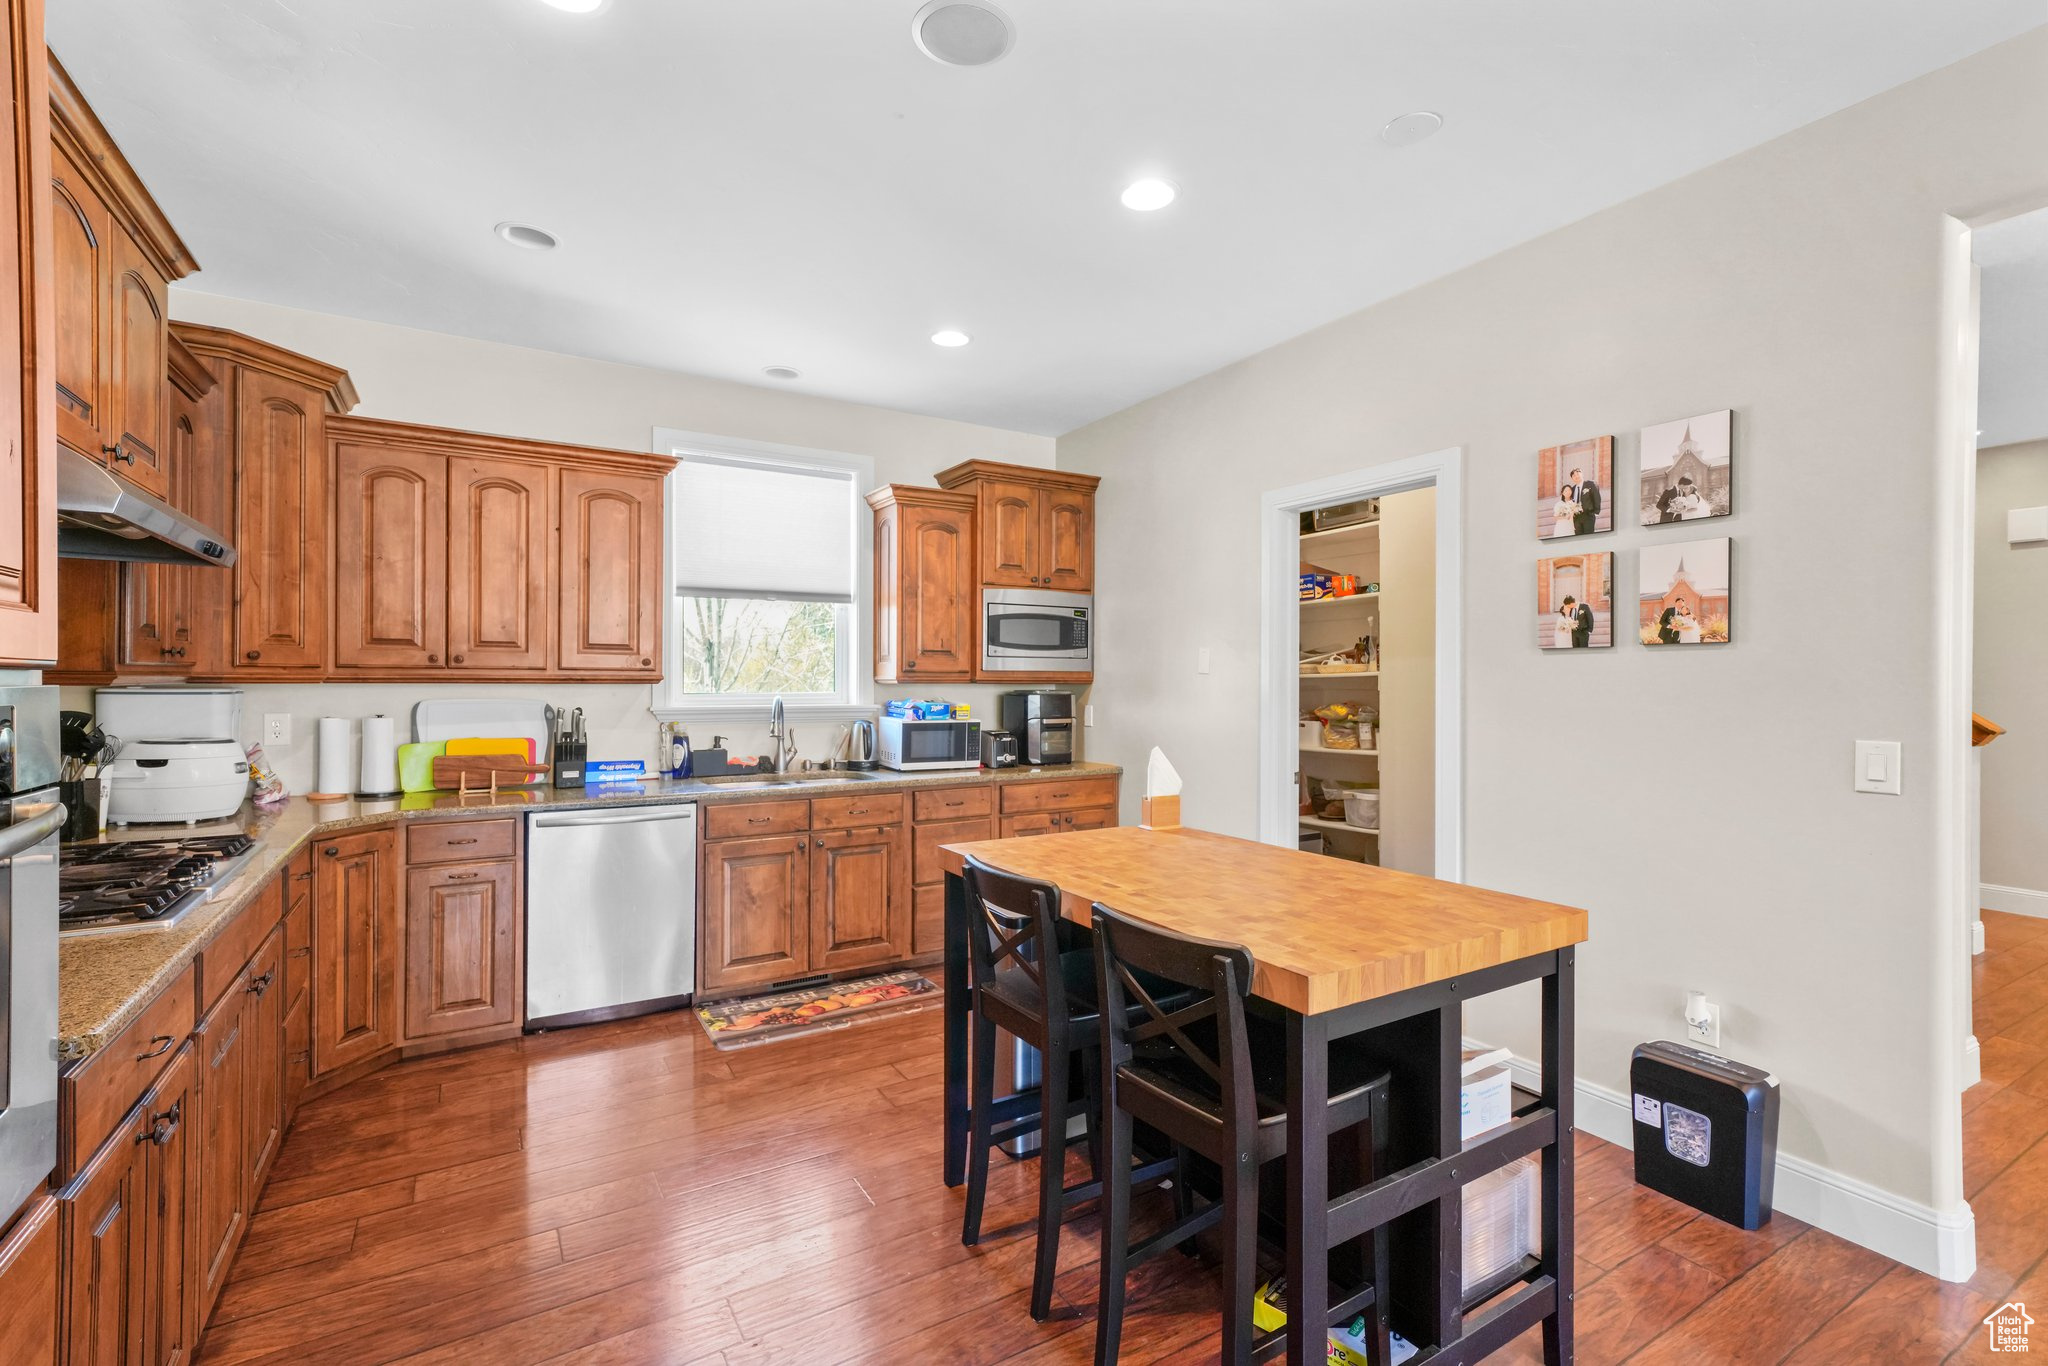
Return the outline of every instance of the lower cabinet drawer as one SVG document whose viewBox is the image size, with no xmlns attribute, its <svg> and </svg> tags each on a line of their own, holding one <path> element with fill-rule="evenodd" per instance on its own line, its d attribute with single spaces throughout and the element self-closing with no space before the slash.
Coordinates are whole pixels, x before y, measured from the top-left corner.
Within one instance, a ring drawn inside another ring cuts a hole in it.
<svg viewBox="0 0 2048 1366">
<path fill-rule="evenodd" d="M 58 1157 L 60 1180 L 67 1179 L 90 1157 L 169 1066 L 176 1051 L 193 1030 L 196 1021 L 195 970 L 190 967 L 158 995 L 136 1019 L 100 1049 L 63 1076 L 60 1083 L 60 1109 L 70 1120 L 58 1127 L 66 1137 Z"/>
<path fill-rule="evenodd" d="M 993 790 L 991 784 L 981 784 L 916 791 L 913 795 L 913 816 L 916 821 L 946 821 L 991 815 L 993 811 Z"/>
<path fill-rule="evenodd" d="M 439 821 L 414 823 L 407 830 L 407 864 L 414 865 L 442 862 L 475 862 L 512 858 L 516 841 L 515 820 L 509 817 L 476 821 Z"/>
<path fill-rule="evenodd" d="M 838 797 L 813 799 L 810 804 L 810 826 L 813 831 L 862 828 L 895 825 L 904 822 L 907 809 L 906 794 L 896 793 L 871 796 Z"/>
<path fill-rule="evenodd" d="M 1012 781 L 1001 785 L 1001 809 L 1004 815 L 1116 805 L 1118 780 L 1114 777 L 1090 777 L 1086 778 Z"/>
<path fill-rule="evenodd" d="M 701 823 L 704 839 L 716 839 L 783 834 L 806 830 L 809 826 L 810 803 L 803 800 L 733 803 L 708 803 L 703 806 Z"/>
</svg>

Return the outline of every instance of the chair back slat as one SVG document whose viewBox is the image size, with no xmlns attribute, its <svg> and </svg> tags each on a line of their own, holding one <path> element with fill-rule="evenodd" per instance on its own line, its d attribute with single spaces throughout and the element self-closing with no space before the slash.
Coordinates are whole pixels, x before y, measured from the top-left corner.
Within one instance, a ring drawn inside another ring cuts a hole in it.
<svg viewBox="0 0 2048 1366">
<path fill-rule="evenodd" d="M 962 874 L 970 909 L 969 934 L 970 981 L 977 991 L 994 982 L 1001 971 L 1021 971 L 1046 1003 L 1047 1024 L 1064 1024 L 1077 1006 L 1087 1008 L 1085 1002 L 1070 1001 L 1063 975 L 1058 971 L 1060 890 L 1052 883 L 1017 876 L 968 857 Z"/>
<path fill-rule="evenodd" d="M 1105 1061 L 1109 1068 L 1130 1061 L 1140 1045 L 1167 1039 L 1217 1085 L 1225 1116 L 1243 1133 L 1256 1121 L 1256 1101 L 1244 1007 L 1254 969 L 1252 954 L 1243 946 L 1177 934 L 1125 915 L 1099 902 L 1093 904 L 1100 1008 L 1104 1024 Z M 1197 1027 L 1214 1021 L 1214 1044 L 1204 1042 Z M 1161 1003 L 1160 982 L 1171 988 L 1171 1002 Z M 1138 974 L 1148 974 L 1155 985 L 1149 986 Z"/>
</svg>

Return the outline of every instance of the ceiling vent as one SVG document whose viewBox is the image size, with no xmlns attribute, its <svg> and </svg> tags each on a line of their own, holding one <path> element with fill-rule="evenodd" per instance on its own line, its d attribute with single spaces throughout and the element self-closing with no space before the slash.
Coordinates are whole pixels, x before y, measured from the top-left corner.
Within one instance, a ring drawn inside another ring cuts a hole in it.
<svg viewBox="0 0 2048 1366">
<path fill-rule="evenodd" d="M 1015 41 L 1015 29 L 1010 19 L 993 5 L 977 0 L 931 0 L 915 14 L 911 30 L 918 49 L 937 62 L 957 66 L 981 66 L 995 62 L 1007 53 Z"/>
</svg>

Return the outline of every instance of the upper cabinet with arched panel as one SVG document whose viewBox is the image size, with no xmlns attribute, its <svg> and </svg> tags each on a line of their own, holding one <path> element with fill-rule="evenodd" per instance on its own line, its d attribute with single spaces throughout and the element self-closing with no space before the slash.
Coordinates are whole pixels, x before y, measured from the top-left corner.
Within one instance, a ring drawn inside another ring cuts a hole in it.
<svg viewBox="0 0 2048 1366">
<path fill-rule="evenodd" d="M 359 418 L 328 420 L 336 498 L 334 675 L 412 681 L 660 678 L 661 672 L 661 533 L 666 457 L 566 446 Z"/>
<path fill-rule="evenodd" d="M 49 60 L 54 345 L 57 440 L 161 498 L 170 496 L 164 385 L 169 344 L 167 286 L 197 268 L 187 249 L 54 55 Z"/>
</svg>

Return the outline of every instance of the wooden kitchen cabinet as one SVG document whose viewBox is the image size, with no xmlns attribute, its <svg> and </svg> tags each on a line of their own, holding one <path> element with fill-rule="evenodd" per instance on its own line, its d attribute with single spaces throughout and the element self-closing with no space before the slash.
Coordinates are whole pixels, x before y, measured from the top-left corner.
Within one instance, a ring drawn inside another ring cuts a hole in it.
<svg viewBox="0 0 2048 1366">
<path fill-rule="evenodd" d="M 159 497 L 168 497 L 170 470 L 166 441 L 163 379 L 169 346 L 168 285 L 197 268 L 188 251 L 59 62 L 48 58 L 54 257 L 54 342 L 58 440 Z"/>
<path fill-rule="evenodd" d="M 236 375 L 234 413 L 235 563 L 230 669 L 319 672 L 326 662 L 328 617 L 328 480 L 319 439 L 322 415 L 316 390 L 283 376 L 244 368 Z"/>
<path fill-rule="evenodd" d="M 560 568 L 557 599 L 559 667 L 563 673 L 659 677 L 662 620 L 668 596 L 661 587 L 664 479 L 658 474 L 632 474 L 574 468 L 559 473 Z"/>
<path fill-rule="evenodd" d="M 520 976 L 517 949 L 520 905 L 516 862 L 506 861 L 415 867 L 408 873 L 405 968 L 405 1038 L 410 1041 L 516 1024 L 520 1018 Z"/>
<path fill-rule="evenodd" d="M 59 1203 L 47 1192 L 34 1199 L 0 1242 L 0 1357 L 19 1366 L 58 1366 L 59 1284 Z"/>
<path fill-rule="evenodd" d="M 245 1146 L 250 1210 L 254 1209 L 256 1194 L 262 1189 L 282 1143 L 284 1130 L 283 1069 L 283 1010 L 286 992 L 284 977 L 284 932 L 281 922 L 272 928 L 246 969 L 245 1032 L 247 1036 L 247 1136 Z"/>
<path fill-rule="evenodd" d="M 196 1194 L 192 1211 L 196 1225 L 191 1279 L 198 1298 L 196 1320 L 203 1323 L 217 1300 L 245 1231 L 250 1212 L 247 1155 L 249 1124 L 245 972 L 229 985 L 195 1031 L 199 1085 L 198 1145 Z"/>
<path fill-rule="evenodd" d="M 4 0 L 8 40 L 0 52 L 6 87 L 0 97 L 0 175 L 9 186 L 10 202 L 0 217 L 0 373 L 19 376 L 0 399 L 0 664 L 40 666 L 57 658 L 59 611 L 55 500 L 58 423 L 55 265 L 61 228 L 53 211 L 51 121 L 42 0 Z"/>
<path fill-rule="evenodd" d="M 399 892 L 394 832 L 386 829 L 319 840 L 315 848 L 314 955 L 312 1074 L 316 1079 L 394 1048 L 399 1038 Z"/>
<path fill-rule="evenodd" d="M 192 1201 L 198 1183 L 196 1120 L 200 1108 L 195 1045 L 188 1040 L 144 1102 L 138 1145 L 144 1167 L 141 1263 L 141 1333 L 143 1366 L 183 1366 L 191 1361 L 199 1324 L 197 1288 L 191 1277 Z"/>
<path fill-rule="evenodd" d="M 964 681 L 973 678 L 978 656 L 979 583 L 976 556 L 976 498 L 971 494 L 891 484 L 866 496 L 874 514 L 874 669 L 877 682 Z"/>
<path fill-rule="evenodd" d="M 143 1111 L 139 1110 L 115 1132 L 59 1196 L 61 1211 L 62 1358 L 66 1366 L 125 1366 L 141 1358 L 144 1311 L 142 1275 L 147 1164 L 140 1149 L 147 1133 Z"/>
<path fill-rule="evenodd" d="M 447 647 L 447 462 L 444 455 L 339 439 L 333 447 L 335 499 L 335 663 L 340 670 L 407 671 L 439 666 Z"/>
<path fill-rule="evenodd" d="M 911 956 L 909 841 L 904 827 L 899 824 L 887 827 L 825 830 L 811 836 L 808 941 L 810 971 L 829 972 L 883 965 Z"/>
<path fill-rule="evenodd" d="M 807 833 L 704 842 L 699 905 L 699 987 L 702 992 L 769 983 L 806 975 L 810 970 L 810 838 Z"/>
<path fill-rule="evenodd" d="M 451 669 L 484 673 L 546 669 L 549 664 L 552 503 L 549 470 L 529 463 L 464 456 L 448 461 L 447 592 L 448 663 Z"/>
<path fill-rule="evenodd" d="M 972 459 L 941 472 L 935 479 L 942 488 L 970 493 L 976 498 L 979 575 L 981 587 L 1038 588 L 1087 594 L 1093 591 L 1094 551 L 1094 503 L 1098 477 Z"/>
</svg>

